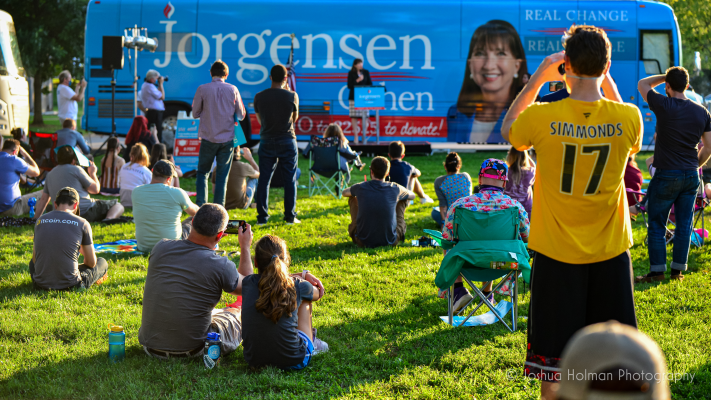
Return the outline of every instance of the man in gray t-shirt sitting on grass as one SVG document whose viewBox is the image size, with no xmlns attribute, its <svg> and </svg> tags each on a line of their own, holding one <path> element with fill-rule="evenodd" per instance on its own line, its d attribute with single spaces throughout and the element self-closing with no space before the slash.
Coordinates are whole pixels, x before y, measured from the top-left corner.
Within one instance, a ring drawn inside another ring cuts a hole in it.
<svg viewBox="0 0 711 400">
<path fill-rule="evenodd" d="M 101 184 L 96 174 L 97 168 L 92 160 L 86 171 L 78 165 L 76 153 L 72 147 L 64 146 L 57 149 L 57 159 L 58 165 L 49 172 L 45 181 L 45 186 L 41 197 L 37 203 L 35 220 L 42 215 L 46 207 L 51 202 L 51 195 L 58 192 L 60 188 L 67 187 L 74 188 L 79 197 L 79 215 L 90 222 L 116 219 L 124 212 L 124 208 L 116 199 L 108 200 L 96 200 L 91 198 L 89 194 L 100 194 Z"/>
<path fill-rule="evenodd" d="M 239 270 L 229 258 L 217 256 L 214 249 L 224 235 L 228 221 L 227 211 L 221 205 L 206 203 L 200 207 L 192 220 L 192 229 L 188 238 L 184 240 L 162 240 L 156 244 L 150 256 L 143 297 L 142 323 L 139 332 L 139 342 L 149 356 L 166 359 L 199 357 L 203 354 L 204 342 L 209 332 L 219 332 L 222 340 L 222 355 L 227 354 L 235 350 L 242 341 L 241 326 L 241 307 L 228 306 L 223 309 L 215 309 L 223 291 L 236 296 L 241 294 L 243 277 L 254 273 L 249 251 L 252 239 L 251 227 L 247 225 L 238 235 L 241 253 L 246 256 L 240 257 Z"/>
<path fill-rule="evenodd" d="M 404 240 L 407 227 L 404 218 L 404 213 L 408 201 L 417 197 L 414 193 L 394 182 L 385 182 L 384 179 L 389 175 L 390 163 L 385 157 L 376 157 L 371 161 L 370 170 L 371 180 L 353 185 L 343 191 L 343 196 L 349 197 L 349 202 L 351 222 L 348 228 L 349 235 L 358 246 L 371 248 L 389 245 L 393 246 Z"/>
<path fill-rule="evenodd" d="M 61 290 L 68 289 L 87 289 L 94 284 L 101 284 L 108 276 L 108 263 L 102 258 L 97 258 L 94 251 L 91 226 L 85 219 L 77 216 L 80 198 L 78 192 L 70 187 L 65 187 L 57 192 L 54 204 L 54 210 L 40 217 L 37 221 L 34 232 L 34 240 L 33 255 L 29 265 L 30 276 L 36 288 Z M 84 256 L 84 262 L 79 266 L 78 261 L 80 253 Z"/>
</svg>

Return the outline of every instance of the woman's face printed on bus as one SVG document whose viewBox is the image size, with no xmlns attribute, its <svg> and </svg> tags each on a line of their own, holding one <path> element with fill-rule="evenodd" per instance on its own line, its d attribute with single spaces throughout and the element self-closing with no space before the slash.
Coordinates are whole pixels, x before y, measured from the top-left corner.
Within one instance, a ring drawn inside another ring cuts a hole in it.
<svg viewBox="0 0 711 400">
<path fill-rule="evenodd" d="M 509 91 L 514 78 L 514 75 L 518 73 L 522 60 L 514 58 L 508 45 L 502 41 L 498 41 L 487 46 L 475 48 L 469 61 L 469 67 L 472 79 L 481 89 L 483 93 L 488 92 L 499 92 L 503 90 Z"/>
</svg>

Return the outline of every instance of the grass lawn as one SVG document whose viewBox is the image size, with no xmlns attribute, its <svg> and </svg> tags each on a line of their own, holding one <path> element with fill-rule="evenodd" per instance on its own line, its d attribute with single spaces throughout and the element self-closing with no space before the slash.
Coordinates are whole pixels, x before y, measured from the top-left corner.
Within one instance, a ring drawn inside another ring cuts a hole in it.
<svg viewBox="0 0 711 400">
<path fill-rule="evenodd" d="M 148 260 L 147 256 L 103 255 L 109 262 L 109 281 L 84 292 L 46 292 L 33 290 L 27 267 L 32 252 L 33 228 L 3 228 L 0 237 L 0 398 L 67 399 L 137 398 L 264 399 L 303 398 L 538 399 L 538 384 L 521 377 L 526 343 L 526 321 L 520 319 L 517 333 L 509 333 L 501 323 L 483 327 L 453 329 L 438 318 L 446 313 L 445 301 L 437 298 L 433 281 L 442 257 L 440 250 L 402 245 L 392 248 L 362 250 L 350 242 L 346 229 L 349 219 L 347 201 L 321 196 L 309 198 L 306 190 L 300 190 L 297 206 L 302 225 L 288 227 L 283 221 L 282 189 L 271 191 L 272 219 L 268 226 L 255 228 L 255 240 L 269 232 L 287 240 L 293 260 L 292 273 L 307 268 L 323 281 L 328 293 L 314 306 L 314 325 L 331 350 L 316 357 L 305 371 L 288 373 L 272 368 L 250 371 L 240 349 L 223 359 L 220 367 L 208 372 L 200 362 L 153 360 L 144 355 L 137 338 L 141 320 L 142 298 Z M 704 249 L 691 248 L 686 281 L 648 284 L 635 287 L 639 328 L 658 342 L 666 356 L 669 372 L 694 374 L 694 378 L 671 383 L 674 399 L 707 399 L 711 391 L 711 283 L 709 272 L 711 255 L 708 245 Z M 443 154 L 406 158 L 423 172 L 422 182 L 430 196 L 435 197 L 432 181 L 443 172 Z M 110 322 L 126 327 L 126 360 L 112 365 L 107 358 L 107 326 Z M 430 218 L 431 205 L 415 205 L 406 212 L 407 241 L 422 235 L 422 229 L 436 229 Z M 95 243 L 134 238 L 134 225 L 92 225 Z M 648 272 L 647 248 L 642 244 L 647 230 L 640 221 L 634 224 L 635 246 L 631 249 L 636 275 Z M 505 156 L 501 153 L 463 154 L 464 170 L 475 176 L 483 158 Z M 255 224 L 256 210 L 230 211 L 231 218 L 243 218 Z M 530 295 L 527 289 L 520 302 L 520 315 L 526 317 Z M 237 250 L 237 236 L 227 236 L 220 247 Z M 195 179 L 181 179 L 184 188 L 194 190 Z M 232 301 L 232 296 L 224 294 L 218 307 Z M 363 181 L 363 172 L 355 172 L 354 182 Z M 638 156 L 640 166 L 649 154 Z M 308 160 L 299 165 L 306 172 Z M 308 182 L 304 173 L 299 184 Z"/>
</svg>

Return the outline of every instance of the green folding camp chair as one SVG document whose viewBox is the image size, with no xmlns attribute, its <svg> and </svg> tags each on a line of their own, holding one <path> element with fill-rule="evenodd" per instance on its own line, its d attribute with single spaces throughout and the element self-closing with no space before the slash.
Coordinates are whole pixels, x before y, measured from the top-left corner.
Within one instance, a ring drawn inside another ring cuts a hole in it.
<svg viewBox="0 0 711 400">
<path fill-rule="evenodd" d="M 518 229 L 520 221 L 517 207 L 491 212 L 478 212 L 457 208 L 454 212 L 453 233 L 454 237 L 452 241 L 444 240 L 440 232 L 425 230 L 427 234 L 436 239 L 447 252 L 436 275 L 435 283 L 438 288 L 447 291 L 448 314 L 449 324 L 453 325 L 454 310 L 453 305 L 453 285 L 459 276 L 469 285 L 476 296 L 463 307 L 457 315 L 461 313 L 478 298 L 478 303 L 462 322 L 458 326 L 462 326 L 482 305 L 486 305 L 501 322 L 512 332 L 516 330 L 518 315 L 518 277 L 521 273 L 525 282 L 530 282 L 531 269 L 526 244 L 521 240 Z M 512 319 L 510 327 L 493 305 L 473 282 L 492 281 L 503 278 L 494 288 L 494 292 L 501 288 L 510 277 L 514 284 L 511 290 L 512 310 Z"/>
<path fill-rule="evenodd" d="M 309 168 L 309 197 L 318 194 L 329 194 L 333 196 L 337 199 L 341 199 L 343 190 L 347 187 L 346 174 L 340 168 L 340 155 L 338 146 L 331 146 L 329 147 L 312 147 L 309 156 L 310 163 Z"/>
</svg>

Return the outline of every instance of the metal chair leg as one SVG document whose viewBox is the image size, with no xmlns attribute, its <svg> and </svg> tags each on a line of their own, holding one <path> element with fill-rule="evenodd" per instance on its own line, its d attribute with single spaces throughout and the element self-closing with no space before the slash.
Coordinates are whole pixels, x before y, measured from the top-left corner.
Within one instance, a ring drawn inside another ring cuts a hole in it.
<svg viewBox="0 0 711 400">
<path fill-rule="evenodd" d="M 450 326 L 453 326 L 453 292 L 454 286 L 451 286 L 449 290 L 447 295 L 448 299 L 448 317 Z"/>
<path fill-rule="evenodd" d="M 512 323 L 513 331 L 517 331 L 518 311 L 518 290 L 519 284 L 518 280 L 519 272 L 515 271 L 514 275 L 514 279 L 512 280 L 513 284 L 513 292 L 512 301 L 513 305 L 512 310 L 512 316 L 513 320 Z"/>
</svg>

